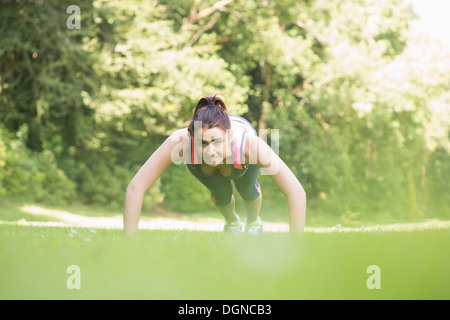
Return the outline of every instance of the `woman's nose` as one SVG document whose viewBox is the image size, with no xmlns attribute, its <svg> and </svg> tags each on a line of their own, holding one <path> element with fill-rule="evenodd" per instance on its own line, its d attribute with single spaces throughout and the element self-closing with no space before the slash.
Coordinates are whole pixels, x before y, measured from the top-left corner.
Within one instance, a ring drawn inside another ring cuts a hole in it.
<svg viewBox="0 0 450 320">
<path fill-rule="evenodd" d="M 214 156 L 216 153 L 216 152 L 215 148 L 211 145 L 210 144 L 208 152 L 210 156 Z"/>
</svg>

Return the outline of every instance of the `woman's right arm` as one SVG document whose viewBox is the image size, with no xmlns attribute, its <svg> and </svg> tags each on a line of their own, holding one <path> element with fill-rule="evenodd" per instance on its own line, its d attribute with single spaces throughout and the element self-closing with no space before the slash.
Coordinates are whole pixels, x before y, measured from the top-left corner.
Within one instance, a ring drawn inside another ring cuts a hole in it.
<svg viewBox="0 0 450 320">
<path fill-rule="evenodd" d="M 173 163 L 172 152 L 176 146 L 178 150 L 183 149 L 183 148 L 178 149 L 180 143 L 183 143 L 184 139 L 183 138 L 188 134 L 186 129 L 176 130 L 170 137 L 168 137 L 165 141 L 149 158 L 132 179 L 127 188 L 125 199 L 125 208 L 123 222 L 124 231 L 125 235 L 137 233 L 139 220 L 141 213 L 144 194 L 158 179 L 163 173 Z"/>
</svg>

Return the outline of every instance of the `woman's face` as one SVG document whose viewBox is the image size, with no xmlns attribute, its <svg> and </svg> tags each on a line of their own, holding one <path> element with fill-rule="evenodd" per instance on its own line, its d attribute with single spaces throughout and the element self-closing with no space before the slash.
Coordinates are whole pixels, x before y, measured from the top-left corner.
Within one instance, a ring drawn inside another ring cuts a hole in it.
<svg viewBox="0 0 450 320">
<path fill-rule="evenodd" d="M 204 162 L 208 165 L 214 167 L 222 163 L 225 163 L 225 159 L 231 154 L 231 140 L 232 134 L 231 130 L 224 131 L 223 129 L 216 127 L 208 129 L 202 127 L 201 134 L 199 129 L 195 137 L 195 142 L 197 145 L 199 153 L 201 149 L 201 155 Z"/>
</svg>

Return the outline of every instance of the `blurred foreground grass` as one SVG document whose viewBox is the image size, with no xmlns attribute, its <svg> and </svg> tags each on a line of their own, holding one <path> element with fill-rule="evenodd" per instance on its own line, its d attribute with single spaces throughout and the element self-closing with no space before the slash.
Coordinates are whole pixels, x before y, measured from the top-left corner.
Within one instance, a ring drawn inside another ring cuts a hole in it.
<svg viewBox="0 0 450 320">
<path fill-rule="evenodd" d="M 405 232 L 379 229 L 371 232 L 335 232 L 321 233 L 307 232 L 302 235 L 292 235 L 285 233 L 266 233 L 263 237 L 227 236 L 218 232 L 143 230 L 136 237 L 124 238 L 120 229 L 102 229 L 31 226 L 2 223 L 0 227 L 0 299 L 7 299 L 450 299 L 450 258 L 449 254 L 450 232 L 449 228 Z M 381 289 L 369 290 L 366 283 L 369 276 L 366 269 L 372 265 L 380 266 Z M 80 269 L 81 289 L 68 290 L 66 283 L 70 275 L 66 271 L 69 265 L 77 265 Z"/>
</svg>

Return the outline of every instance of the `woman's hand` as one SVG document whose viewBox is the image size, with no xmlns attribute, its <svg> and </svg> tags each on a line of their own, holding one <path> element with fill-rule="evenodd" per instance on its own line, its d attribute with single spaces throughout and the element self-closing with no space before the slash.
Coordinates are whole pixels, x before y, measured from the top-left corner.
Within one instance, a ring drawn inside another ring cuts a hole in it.
<svg viewBox="0 0 450 320">
<path fill-rule="evenodd" d="M 125 234 L 136 234 L 138 230 L 138 225 L 142 207 L 143 198 L 145 193 L 157 180 L 172 163 L 178 159 L 173 159 L 173 150 L 179 151 L 179 156 L 182 156 L 183 144 L 186 143 L 187 129 L 176 130 L 171 136 L 169 136 L 165 141 L 149 158 L 132 179 L 128 186 L 126 191 L 124 217 L 123 221 Z"/>
<path fill-rule="evenodd" d="M 273 180 L 280 190 L 286 197 L 288 202 L 290 231 L 293 232 L 299 233 L 304 231 L 306 212 L 306 194 L 300 182 L 292 172 L 277 154 L 263 140 L 256 136 L 249 136 L 246 143 L 245 155 L 247 160 L 256 159 L 257 165 Z"/>
</svg>

